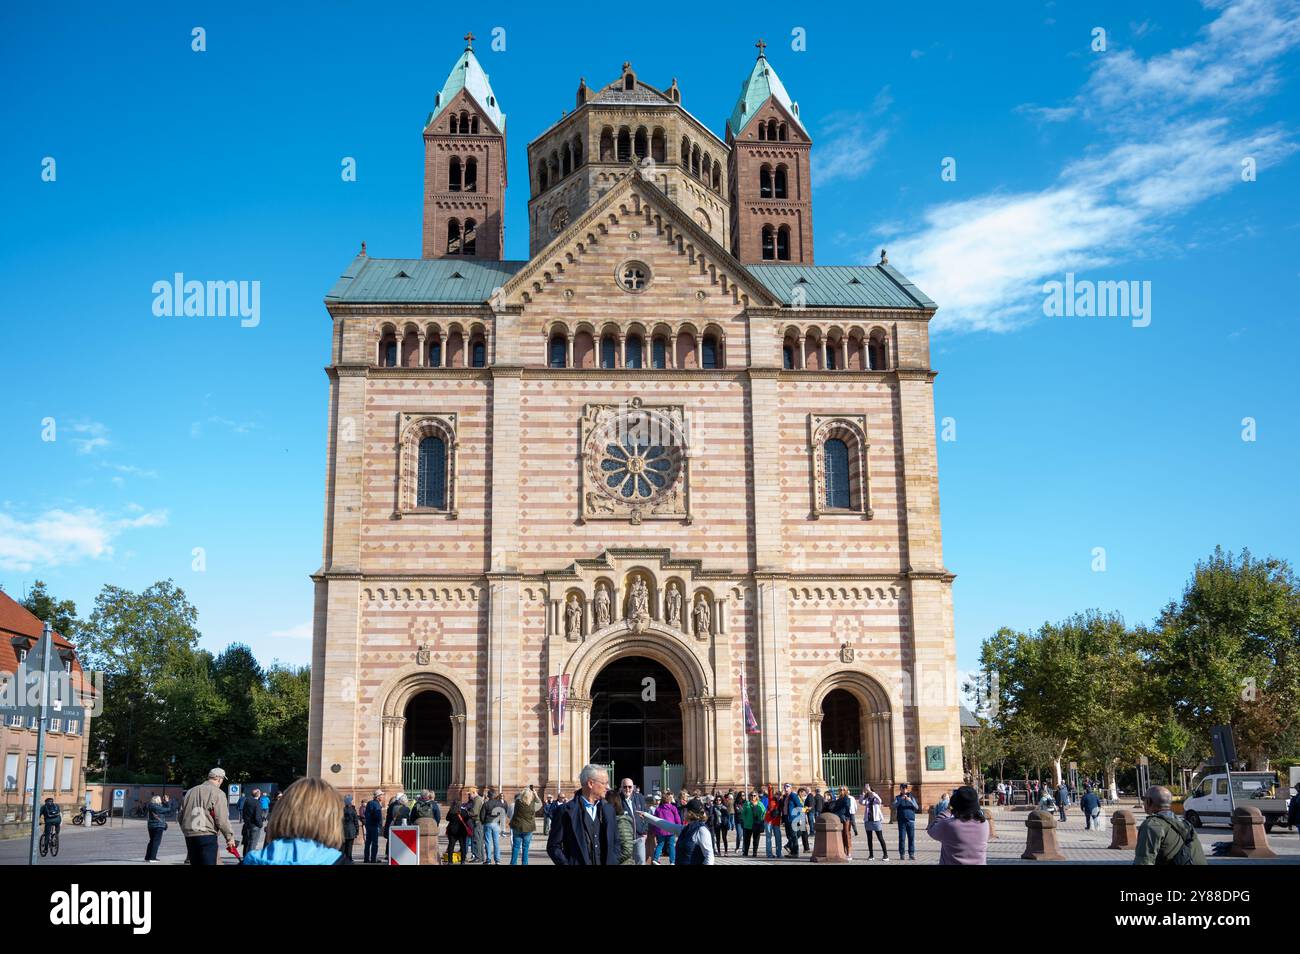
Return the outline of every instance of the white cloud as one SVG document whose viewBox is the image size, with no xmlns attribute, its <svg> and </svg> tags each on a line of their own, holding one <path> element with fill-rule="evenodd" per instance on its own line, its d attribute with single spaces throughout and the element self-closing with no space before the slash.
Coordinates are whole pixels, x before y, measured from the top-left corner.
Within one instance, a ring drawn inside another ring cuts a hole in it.
<svg viewBox="0 0 1300 954">
<path fill-rule="evenodd" d="M 812 176 L 816 185 L 821 186 L 838 179 L 849 180 L 861 178 L 871 169 L 888 138 L 888 131 L 871 122 L 866 114 L 841 115 L 832 118 L 820 133 L 822 137 L 812 155 Z M 887 88 L 881 94 L 888 97 Z M 881 109 L 888 108 L 886 101 Z M 882 101 L 877 97 L 878 107 Z"/>
<path fill-rule="evenodd" d="M 126 530 L 163 526 L 167 519 L 166 511 L 141 512 L 132 517 L 120 517 L 91 507 L 72 510 L 52 509 L 32 518 L 17 517 L 7 512 L 0 512 L 0 569 L 23 572 L 79 562 L 84 559 L 103 559 L 113 556 L 113 541 Z"/>
<path fill-rule="evenodd" d="M 269 638 L 275 639 L 308 640 L 312 638 L 313 634 L 312 622 L 303 622 L 291 627 L 287 629 L 272 631 L 268 634 Z"/>
<path fill-rule="evenodd" d="M 254 422 L 240 422 L 213 415 L 207 418 L 205 422 L 228 430 L 235 434 L 244 434 L 256 429 L 258 425 Z M 198 438 L 202 436 L 204 422 L 195 421 L 191 423 L 190 434 L 191 438 Z"/>
<path fill-rule="evenodd" d="M 73 433 L 86 436 L 72 438 L 78 454 L 90 454 L 101 448 L 109 446 L 111 442 L 108 437 L 109 431 L 106 425 L 98 422 L 88 421 L 81 421 L 70 424 Z"/>
<path fill-rule="evenodd" d="M 1143 61 L 1129 51 L 1106 53 L 1068 113 L 1105 114 L 1106 129 L 1122 137 L 1066 164 L 1054 184 L 1037 191 L 999 193 L 933 206 L 922 214 L 922 227 L 886 241 L 892 260 L 940 305 L 935 328 L 966 330 L 1008 330 L 1041 313 L 1043 279 L 1141 257 L 1170 217 L 1240 184 L 1242 158 L 1253 157 L 1261 170 L 1281 162 L 1299 148 L 1281 125 L 1235 133 L 1231 117 L 1240 115 L 1240 103 L 1273 88 L 1274 59 L 1300 42 L 1300 5 L 1294 0 L 1244 0 L 1224 6 L 1196 44 Z M 1193 101 L 1205 108 L 1197 117 L 1184 117 L 1182 108 Z M 1019 109 L 1050 120 L 1054 111 L 1025 105 Z M 1226 115 L 1215 115 L 1210 107 L 1224 108 Z"/>
</svg>

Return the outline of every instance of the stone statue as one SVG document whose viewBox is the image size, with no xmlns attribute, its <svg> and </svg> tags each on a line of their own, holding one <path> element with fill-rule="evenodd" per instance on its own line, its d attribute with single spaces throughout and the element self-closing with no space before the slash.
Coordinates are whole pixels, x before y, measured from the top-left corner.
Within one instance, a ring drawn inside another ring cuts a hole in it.
<svg viewBox="0 0 1300 954">
<path fill-rule="evenodd" d="M 607 589 L 602 585 L 597 585 L 594 603 L 597 629 L 604 628 L 610 624 L 610 598 Z"/>
<path fill-rule="evenodd" d="M 666 594 L 667 612 L 667 621 L 668 625 L 678 630 L 682 629 L 681 613 L 682 609 L 682 594 L 675 584 L 670 583 Z"/>
<path fill-rule="evenodd" d="M 576 595 L 570 595 L 566 607 L 566 634 L 569 639 L 580 639 L 582 634 L 582 607 Z"/>
<path fill-rule="evenodd" d="M 631 588 L 631 597 L 628 619 L 648 619 L 649 615 L 648 598 L 648 592 L 645 582 L 638 577 Z"/>
<path fill-rule="evenodd" d="M 710 613 L 706 599 L 701 598 L 696 605 L 694 613 L 696 636 L 700 638 L 706 637 L 710 635 Z"/>
</svg>

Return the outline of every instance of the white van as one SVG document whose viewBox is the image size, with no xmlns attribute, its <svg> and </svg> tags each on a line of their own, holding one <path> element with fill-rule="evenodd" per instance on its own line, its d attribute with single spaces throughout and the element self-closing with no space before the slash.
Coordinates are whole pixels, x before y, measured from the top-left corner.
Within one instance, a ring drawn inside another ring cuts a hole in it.
<svg viewBox="0 0 1300 954">
<path fill-rule="evenodd" d="M 1259 809 L 1264 816 L 1266 831 L 1271 831 L 1275 825 L 1287 826 L 1288 788 L 1280 784 L 1277 775 L 1271 772 L 1234 772 L 1231 776 L 1232 798 L 1230 802 L 1228 777 L 1224 772 L 1207 775 L 1194 782 L 1191 793 L 1183 802 L 1183 815 L 1194 827 L 1211 826 L 1231 827 L 1231 812 L 1233 806 L 1251 805 Z"/>
</svg>

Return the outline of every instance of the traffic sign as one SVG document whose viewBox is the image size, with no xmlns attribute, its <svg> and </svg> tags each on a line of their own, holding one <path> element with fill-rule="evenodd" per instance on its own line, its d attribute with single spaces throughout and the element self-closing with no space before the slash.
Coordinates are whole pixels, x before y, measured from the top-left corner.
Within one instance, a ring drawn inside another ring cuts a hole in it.
<svg viewBox="0 0 1300 954">
<path fill-rule="evenodd" d="M 126 790 L 121 788 L 117 788 L 113 790 L 112 807 L 116 809 L 124 806 Z"/>
<path fill-rule="evenodd" d="M 394 826 L 390 827 L 387 841 L 389 853 L 389 865 L 419 865 L 419 828 L 415 826 Z"/>
</svg>

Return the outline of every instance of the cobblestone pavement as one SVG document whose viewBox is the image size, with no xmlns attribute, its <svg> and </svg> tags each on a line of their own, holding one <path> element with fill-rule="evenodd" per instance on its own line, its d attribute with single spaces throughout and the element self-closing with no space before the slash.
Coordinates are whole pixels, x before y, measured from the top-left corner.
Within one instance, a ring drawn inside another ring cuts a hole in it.
<svg viewBox="0 0 1300 954">
<path fill-rule="evenodd" d="M 81 828 L 64 823 L 61 833 L 61 849 L 58 857 L 41 859 L 41 864 L 142 864 L 148 837 L 143 819 L 117 820 L 102 828 Z M 1109 815 L 1113 809 L 1107 809 L 1104 817 L 1107 823 L 1100 832 L 1084 830 L 1082 815 L 1076 811 L 1067 811 L 1067 820 L 1058 830 L 1058 844 L 1070 863 L 1103 864 L 1131 864 L 1133 852 L 1107 849 L 1110 839 Z M 994 810 L 995 837 L 990 843 L 988 856 L 990 864 L 1032 864 L 1019 860 L 1026 844 L 1025 811 Z M 920 819 L 916 834 L 916 862 L 902 861 L 897 857 L 897 829 L 886 824 L 884 833 L 890 860 L 882 860 L 877 842 L 876 859 L 868 861 L 866 839 L 860 835 L 855 839 L 853 864 L 904 867 L 914 864 L 938 864 L 939 845 L 926 835 Z M 1215 858 L 1212 854 L 1213 843 L 1232 840 L 1227 828 L 1203 828 L 1198 834 L 1212 864 L 1256 864 L 1273 863 L 1300 864 L 1300 837 L 1294 829 L 1277 829 L 1270 837 L 1271 847 L 1281 856 L 1274 862 Z M 159 855 L 160 864 L 182 864 L 185 857 L 185 843 L 178 825 L 173 823 L 165 833 Z M 741 857 L 736 853 L 718 856 L 718 864 L 808 864 L 808 855 L 802 852 L 797 858 L 767 859 L 761 844 L 758 857 Z M 27 864 L 28 838 L 0 840 L 0 865 Z M 530 859 L 532 865 L 551 865 L 545 854 L 545 838 L 540 832 L 533 837 Z M 502 864 L 509 863 L 509 838 L 501 838 Z M 222 863 L 237 863 L 221 848 Z M 359 839 L 354 855 L 360 859 L 362 846 Z M 1143 816 L 1139 808 L 1133 811 L 1139 823 Z"/>
</svg>

